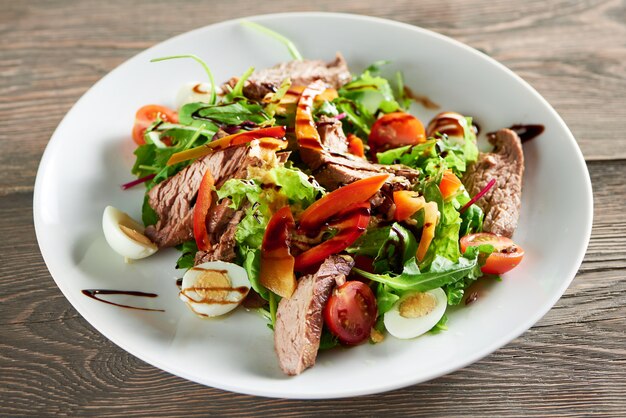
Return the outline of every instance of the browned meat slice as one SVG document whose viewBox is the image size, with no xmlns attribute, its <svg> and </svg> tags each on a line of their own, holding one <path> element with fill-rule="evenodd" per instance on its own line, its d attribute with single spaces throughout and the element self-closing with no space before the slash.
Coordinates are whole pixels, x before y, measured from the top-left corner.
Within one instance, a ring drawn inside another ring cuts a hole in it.
<svg viewBox="0 0 626 418">
<path fill-rule="evenodd" d="M 334 255 L 324 261 L 316 273 L 301 278 L 295 291 L 291 298 L 281 300 L 277 310 L 275 328 L 275 348 L 281 369 L 288 375 L 297 375 L 307 368 L 314 365 L 319 347 L 323 323 L 322 311 L 335 285 L 343 283 L 350 272 L 354 263 L 350 257 Z"/>
<path fill-rule="evenodd" d="M 206 225 L 208 234 L 211 242 L 218 242 L 220 237 L 224 232 L 230 221 L 235 214 L 236 210 L 230 207 L 229 207 L 233 202 L 228 198 L 224 198 L 219 203 L 213 202 L 212 206 L 208 212 Z"/>
<path fill-rule="evenodd" d="M 160 247 L 169 247 L 193 239 L 193 208 L 201 181 L 207 169 L 211 170 L 216 187 L 220 187 L 225 181 L 231 178 L 246 178 L 248 166 L 259 166 L 263 164 L 262 156 L 264 152 L 254 141 L 249 147 L 244 146 L 234 147 L 212 153 L 198 160 L 175 175 L 152 188 L 148 194 L 150 204 L 160 218 L 156 225 L 148 226 L 145 232 L 148 237 Z"/>
<path fill-rule="evenodd" d="M 335 118 L 324 115 L 322 115 L 317 123 L 317 129 L 319 133 L 321 141 L 325 148 L 334 153 L 346 154 L 348 151 L 348 145 L 346 137 L 343 130 L 341 121 Z"/>
<path fill-rule="evenodd" d="M 404 166 L 396 165 L 383 165 L 370 163 L 366 160 L 347 153 L 347 142 L 340 120 L 323 116 L 317 124 L 317 128 L 320 135 L 320 139 L 325 149 L 320 151 L 312 149 L 300 149 L 302 161 L 310 167 L 314 176 L 319 183 L 327 189 L 332 190 L 361 179 L 384 173 L 393 174 L 385 188 L 389 192 L 394 190 L 409 189 L 419 176 L 419 171 Z"/>
<path fill-rule="evenodd" d="M 230 214 L 231 216 L 227 219 L 227 223 L 219 231 L 220 235 L 211 239 L 215 243 L 208 252 L 197 251 L 194 262 L 195 265 L 210 261 L 219 261 L 232 262 L 236 259 L 235 247 L 236 243 L 235 239 L 235 235 L 237 227 L 244 215 L 244 210 L 239 210 L 235 211 L 228 207 L 228 212 L 224 211 L 220 214 L 220 223 Z M 214 230 L 213 233 L 219 232 Z"/>
<path fill-rule="evenodd" d="M 512 236 L 517 226 L 521 202 L 522 180 L 524 168 L 524 158 L 520 139 L 516 133 L 509 129 L 501 129 L 488 139 L 494 146 L 493 152 L 480 154 L 477 162 L 469 166 L 463 180 L 464 185 L 471 196 L 475 195 L 485 187 L 491 179 L 496 179 L 496 185 L 480 199 L 475 203 L 486 213 L 483 226 L 484 231 L 508 237 Z"/>
<path fill-rule="evenodd" d="M 285 78 L 290 78 L 292 85 L 305 86 L 317 80 L 322 80 L 328 84 L 331 88 L 338 88 L 350 81 L 351 77 L 346 61 L 341 54 L 337 53 L 335 60 L 328 63 L 318 60 L 313 60 L 291 61 L 282 63 L 270 68 L 257 71 L 252 74 L 245 84 L 243 91 L 245 96 L 251 99 L 260 101 L 267 94 L 276 90 Z M 232 79 L 227 83 L 232 87 L 236 83 L 237 79 Z"/>
<path fill-rule="evenodd" d="M 384 188 L 390 191 L 410 189 L 412 185 L 417 179 L 419 175 L 418 171 L 407 167 L 394 165 L 383 165 L 370 163 L 363 159 L 346 154 L 345 155 L 333 154 L 323 152 L 321 153 L 316 153 L 316 159 L 314 164 L 307 164 L 312 168 L 312 172 L 317 181 L 323 186 L 329 190 L 333 190 L 352 182 L 383 173 L 388 173 L 392 175 L 386 184 Z"/>
</svg>

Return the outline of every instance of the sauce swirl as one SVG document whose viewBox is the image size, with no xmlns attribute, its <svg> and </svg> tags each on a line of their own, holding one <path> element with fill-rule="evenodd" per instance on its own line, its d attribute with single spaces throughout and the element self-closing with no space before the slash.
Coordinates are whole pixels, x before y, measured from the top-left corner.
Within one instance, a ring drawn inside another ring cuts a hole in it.
<svg viewBox="0 0 626 418">
<path fill-rule="evenodd" d="M 85 289 L 80 292 L 86 296 L 92 299 L 108 304 L 129 309 L 148 311 L 163 312 L 165 311 L 162 309 L 155 309 L 139 307 L 128 305 L 121 304 L 106 300 L 97 296 L 102 295 L 125 295 L 139 297 L 145 297 L 154 298 L 158 296 L 157 294 L 137 291 L 116 290 L 102 289 Z"/>
</svg>

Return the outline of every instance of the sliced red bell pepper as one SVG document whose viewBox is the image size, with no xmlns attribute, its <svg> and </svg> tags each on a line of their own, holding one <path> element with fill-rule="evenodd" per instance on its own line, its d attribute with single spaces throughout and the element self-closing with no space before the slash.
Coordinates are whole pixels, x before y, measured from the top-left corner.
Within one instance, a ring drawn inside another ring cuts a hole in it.
<svg viewBox="0 0 626 418">
<path fill-rule="evenodd" d="M 295 129 L 296 137 L 298 141 L 299 147 L 319 150 L 323 149 L 320 138 L 312 113 L 314 101 L 315 97 L 321 94 L 325 91 L 325 86 L 323 82 L 319 80 L 310 84 L 303 90 L 298 102 L 295 119 Z"/>
<path fill-rule="evenodd" d="M 200 184 L 196 201 L 193 212 L 193 230 L 194 236 L 198 249 L 203 251 L 207 251 L 211 248 L 212 244 L 209 239 L 206 224 L 206 218 L 212 202 L 212 195 L 214 184 L 214 180 L 210 169 L 207 169 Z"/>
<path fill-rule="evenodd" d="M 460 179 L 450 170 L 446 170 L 443 175 L 442 179 L 439 185 L 440 190 L 443 198 L 446 199 L 455 195 L 462 184 Z"/>
<path fill-rule="evenodd" d="M 287 147 L 288 143 L 285 137 L 286 133 L 286 127 L 282 126 L 275 126 L 277 127 L 262 128 L 250 131 L 242 132 L 224 137 L 194 148 L 176 153 L 171 156 L 167 163 L 168 166 L 184 161 L 205 156 L 217 150 L 225 149 L 233 146 L 245 144 L 257 139 L 264 141 L 268 144 L 277 149 L 283 149 Z"/>
<path fill-rule="evenodd" d="M 288 205 L 274 213 L 268 224 L 264 234 L 261 250 L 260 277 L 260 281 L 262 285 L 276 294 L 284 298 L 290 298 L 296 288 L 296 281 L 294 273 L 294 257 L 290 254 L 289 243 L 290 231 L 295 228 L 295 222 Z"/>
<path fill-rule="evenodd" d="M 436 202 L 428 202 L 424 207 L 424 224 L 416 255 L 418 261 L 422 261 L 425 257 L 429 247 L 434 237 L 437 223 L 438 223 L 440 214 Z"/>
<path fill-rule="evenodd" d="M 300 219 L 300 229 L 306 232 L 313 232 L 318 229 L 331 217 L 345 210 L 352 205 L 368 201 L 371 197 L 379 191 L 383 185 L 389 178 L 390 174 L 381 174 L 359 180 L 335 190 L 315 202 L 304 211 Z"/>
<path fill-rule="evenodd" d="M 393 198 L 396 208 L 394 215 L 394 219 L 397 221 L 403 221 L 408 219 L 415 213 L 424 207 L 426 203 L 424 197 L 419 195 L 416 191 L 395 191 L 393 194 Z"/>
<path fill-rule="evenodd" d="M 356 156 L 361 157 L 365 157 L 364 145 L 362 139 L 357 136 L 353 134 L 349 134 L 347 137 L 348 145 L 348 152 Z"/>
<path fill-rule="evenodd" d="M 362 202 L 353 205 L 338 214 L 333 221 L 329 223 L 328 227 L 339 230 L 336 235 L 299 255 L 295 258 L 295 270 L 301 272 L 307 272 L 318 266 L 327 258 L 331 255 L 336 254 L 344 250 L 357 240 L 365 231 L 370 220 L 370 202 Z"/>
</svg>

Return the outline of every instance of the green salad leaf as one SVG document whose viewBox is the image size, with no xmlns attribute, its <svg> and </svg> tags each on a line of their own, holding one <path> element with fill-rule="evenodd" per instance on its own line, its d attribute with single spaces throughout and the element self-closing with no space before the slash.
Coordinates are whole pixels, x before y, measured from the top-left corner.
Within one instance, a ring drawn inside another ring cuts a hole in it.
<svg viewBox="0 0 626 418">
<path fill-rule="evenodd" d="M 481 276 L 480 265 L 478 261 L 479 252 L 478 247 L 469 247 L 464 255 L 455 263 L 441 256 L 436 256 L 427 272 L 421 272 L 414 257 L 405 264 L 402 273 L 398 275 L 392 274 L 373 274 L 356 268 L 352 270 L 368 279 L 385 284 L 394 289 L 400 291 L 418 291 L 423 292 L 454 283 L 466 277 L 474 279 Z"/>
<path fill-rule="evenodd" d="M 183 254 L 181 254 L 177 261 L 176 266 L 177 269 L 188 269 L 194 266 L 195 256 L 198 250 L 197 243 L 193 240 L 182 243 L 175 248 Z"/>
<path fill-rule="evenodd" d="M 392 272 L 400 272 L 405 262 L 415 256 L 418 245 L 417 241 L 413 233 L 401 224 L 397 222 L 388 226 L 370 228 L 349 247 L 345 250 L 351 254 L 368 256 L 374 259 L 373 263 L 374 269 L 377 273 Z"/>
</svg>

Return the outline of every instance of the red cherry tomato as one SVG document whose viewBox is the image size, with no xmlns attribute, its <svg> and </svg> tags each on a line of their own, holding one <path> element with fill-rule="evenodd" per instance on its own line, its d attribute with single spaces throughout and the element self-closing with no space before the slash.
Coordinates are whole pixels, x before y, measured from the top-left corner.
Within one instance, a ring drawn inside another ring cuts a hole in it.
<svg viewBox="0 0 626 418">
<path fill-rule="evenodd" d="M 147 105 L 142 107 L 137 111 L 132 133 L 133 140 L 139 145 L 145 144 L 144 135 L 145 131 L 152 123 L 158 119 L 162 120 L 165 122 L 178 123 L 178 114 L 174 111 L 166 107 L 158 105 Z"/>
<path fill-rule="evenodd" d="M 511 270 L 520 263 L 524 255 L 524 250 L 516 244 L 509 238 L 489 233 L 476 233 L 462 237 L 460 241 L 461 251 L 464 253 L 467 247 L 488 244 L 494 246 L 495 250 L 487 259 L 485 264 L 481 269 L 483 273 L 490 274 L 502 274 Z"/>
<path fill-rule="evenodd" d="M 427 141 L 426 140 L 424 125 L 416 118 L 408 113 L 400 112 L 393 112 L 385 115 L 378 119 L 373 125 L 370 132 L 368 142 L 372 156 L 375 157 L 377 152 L 382 152 L 389 149 L 396 148 L 407 145 L 413 145 Z"/>
<path fill-rule="evenodd" d="M 335 288 L 326 305 L 324 311 L 324 316 L 325 322 L 330 332 L 336 336 L 343 344 L 355 345 L 364 341 L 369 337 L 372 328 L 376 320 L 377 312 L 376 299 L 371 289 L 365 283 L 358 281 L 349 281 L 338 287 Z"/>
</svg>

